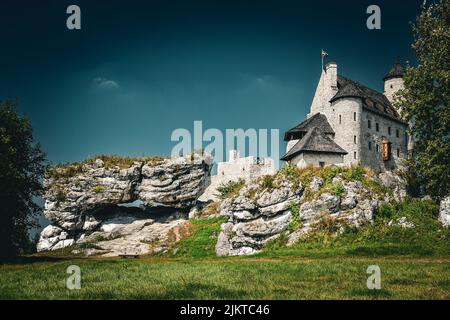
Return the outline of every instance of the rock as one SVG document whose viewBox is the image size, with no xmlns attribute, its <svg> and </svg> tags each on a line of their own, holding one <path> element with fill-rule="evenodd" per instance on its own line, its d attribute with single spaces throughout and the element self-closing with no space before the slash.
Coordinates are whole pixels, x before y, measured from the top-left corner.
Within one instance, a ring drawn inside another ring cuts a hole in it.
<svg viewBox="0 0 450 320">
<path fill-rule="evenodd" d="M 82 229 L 85 231 L 92 231 L 96 229 L 101 223 L 101 221 L 97 220 L 95 217 L 91 216 L 86 216 Z"/>
<path fill-rule="evenodd" d="M 341 210 L 347 210 L 355 208 L 357 203 L 357 196 L 355 193 L 351 192 L 349 192 L 342 200 L 340 206 Z"/>
<path fill-rule="evenodd" d="M 392 226 L 395 225 L 399 226 L 403 228 L 411 228 L 415 227 L 415 224 L 411 222 L 408 221 L 406 217 L 402 217 L 398 219 L 396 220 L 398 221 L 390 220 L 387 224 L 388 226 Z"/>
<path fill-rule="evenodd" d="M 343 178 L 339 176 L 335 176 L 334 178 L 333 176 L 332 183 L 333 184 L 342 184 L 343 180 Z"/>
<path fill-rule="evenodd" d="M 319 177 L 314 176 L 311 181 L 309 185 L 309 187 L 312 192 L 317 192 L 323 184 L 323 179 Z"/>
<path fill-rule="evenodd" d="M 316 219 L 321 216 L 324 212 L 333 213 L 339 211 L 340 197 L 329 193 L 323 193 L 319 198 L 319 199 L 308 202 L 303 203 L 300 207 L 300 218 L 304 221 L 309 222 Z"/>
<path fill-rule="evenodd" d="M 443 225 L 445 227 L 450 227 L 450 196 L 448 196 L 442 200 L 440 204 L 439 216 L 439 220 Z"/>
<path fill-rule="evenodd" d="M 217 256 L 227 256 L 232 255 L 233 248 L 232 247 L 229 238 L 230 234 L 231 236 L 233 224 L 230 222 L 221 225 L 221 232 L 219 233 L 218 240 L 216 244 L 215 251 Z"/>
<path fill-rule="evenodd" d="M 63 229 L 57 226 L 51 225 L 49 225 L 43 229 L 41 233 L 41 237 L 44 238 L 49 238 L 53 237 L 58 236 L 63 232 Z"/>
<path fill-rule="evenodd" d="M 72 246 L 75 242 L 75 240 L 73 239 L 65 239 L 61 240 L 57 243 L 51 248 L 52 252 L 54 250 L 62 249 L 63 248 Z"/>
<path fill-rule="evenodd" d="M 272 218 L 267 218 L 261 217 L 255 220 L 248 222 L 242 222 L 238 223 L 233 226 L 233 232 L 238 236 L 247 236 L 251 237 L 266 238 L 278 234 L 287 229 L 291 220 L 291 214 L 289 210 L 283 214 Z"/>
<path fill-rule="evenodd" d="M 288 237 L 287 246 L 291 246 L 298 242 L 308 234 L 312 229 L 309 225 L 307 225 L 289 234 Z"/>
<path fill-rule="evenodd" d="M 136 161 L 125 167 L 106 167 L 104 161 L 100 159 L 80 165 L 69 165 L 65 167 L 55 167 L 54 172 L 44 179 L 45 193 L 44 215 L 52 222 L 52 226 L 43 230 L 39 247 L 39 251 L 48 250 L 54 247 L 59 240 L 57 232 L 67 231 L 77 239 L 86 231 L 93 231 L 102 228 L 108 228 L 108 224 L 103 224 L 97 215 L 103 211 L 112 212 L 117 209 L 117 205 L 123 204 L 140 200 L 144 207 L 151 207 L 156 205 L 179 209 L 187 209 L 197 204 L 197 199 L 207 186 L 211 165 L 211 158 L 208 154 L 203 156 L 197 154 L 193 156 L 177 157 L 145 162 Z M 67 246 L 67 242 L 58 246 Z"/>
<path fill-rule="evenodd" d="M 392 190 L 395 201 L 403 201 L 407 197 L 407 193 L 406 188 L 407 184 L 404 178 L 401 177 L 400 172 L 394 171 L 386 171 L 379 174 L 378 178 L 383 185 L 388 188 Z"/>
<path fill-rule="evenodd" d="M 175 211 L 156 215 L 152 217 L 145 213 L 118 214 L 103 221 L 98 231 L 94 232 L 87 236 L 80 237 L 76 244 L 91 244 L 95 246 L 95 250 L 92 250 L 88 245 L 88 249 L 80 250 L 86 255 L 101 255 L 107 257 L 122 255 L 139 255 L 153 253 L 167 250 L 172 245 L 180 240 L 188 232 L 189 224 L 185 213 L 180 213 Z"/>
<path fill-rule="evenodd" d="M 383 199 L 391 202 L 387 194 L 380 194 L 379 190 L 372 190 L 369 184 L 364 184 L 360 181 L 348 181 L 340 176 L 334 177 L 332 182 L 336 184 L 341 183 L 345 191 L 338 194 L 333 194 L 338 191 L 327 191 L 320 194 L 323 181 L 320 177 L 313 177 L 309 187 L 314 198 L 306 201 L 302 186 L 295 190 L 289 178 L 279 181 L 281 175 L 276 175 L 273 182 L 276 187 L 270 189 L 256 181 L 242 188 L 237 196 L 223 200 L 219 205 L 219 209 L 223 215 L 230 217 L 228 222 L 222 225 L 216 249 L 217 255 L 231 255 L 252 254 L 258 252 L 270 241 L 286 233 L 288 238 L 287 244 L 292 245 L 304 238 L 320 226 L 320 219 L 325 218 L 333 219 L 337 224 L 336 235 L 344 231 L 346 225 L 359 227 L 373 222 L 373 215 Z M 382 183 L 388 183 L 395 191 L 397 199 L 405 196 L 403 180 L 395 173 L 382 173 L 382 180 L 376 177 L 366 176 L 365 179 L 372 179 Z M 288 231 L 293 219 L 293 211 L 296 215 L 298 209 L 298 217 L 303 223 L 303 227 L 293 232 Z M 415 226 L 405 218 L 401 218 L 397 223 L 406 229 Z"/>
<path fill-rule="evenodd" d="M 415 224 L 411 222 L 408 221 L 406 217 L 402 217 L 398 219 L 398 224 L 403 228 L 411 228 L 415 227 Z"/>
<path fill-rule="evenodd" d="M 373 220 L 373 216 L 376 209 L 379 205 L 379 202 L 375 199 L 364 199 L 359 201 L 356 207 L 348 213 L 344 214 L 342 218 L 346 220 L 350 224 L 359 227 L 367 223 L 371 223 Z"/>
</svg>

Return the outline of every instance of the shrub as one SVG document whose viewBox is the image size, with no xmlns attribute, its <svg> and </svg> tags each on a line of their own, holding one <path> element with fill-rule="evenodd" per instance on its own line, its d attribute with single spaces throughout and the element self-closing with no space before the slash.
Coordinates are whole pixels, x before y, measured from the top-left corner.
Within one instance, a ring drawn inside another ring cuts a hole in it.
<svg viewBox="0 0 450 320">
<path fill-rule="evenodd" d="M 245 184 L 245 180 L 244 179 L 240 179 L 237 181 L 230 181 L 227 183 L 223 183 L 216 189 L 219 193 L 219 197 L 222 199 L 228 198 L 238 194 L 240 190 Z"/>
<path fill-rule="evenodd" d="M 289 225 L 288 230 L 292 232 L 301 228 L 302 226 L 303 228 L 303 223 L 301 222 L 300 215 L 300 210 L 299 205 L 298 203 L 293 201 L 289 205 L 289 209 L 291 213 L 292 217 L 291 221 Z"/>
<path fill-rule="evenodd" d="M 334 183 L 336 184 L 332 184 L 330 188 L 330 191 L 336 195 L 341 196 L 344 194 L 345 194 L 346 191 L 342 183 Z"/>
<path fill-rule="evenodd" d="M 272 190 L 274 188 L 274 184 L 275 176 L 271 175 L 264 175 L 262 181 L 262 188 L 265 189 Z"/>
<path fill-rule="evenodd" d="M 344 171 L 342 175 L 345 180 L 358 181 L 363 181 L 365 174 L 365 172 L 363 168 L 359 166 L 353 166 Z"/>
<path fill-rule="evenodd" d="M 63 202 L 66 200 L 66 195 L 62 189 L 61 188 L 57 188 L 55 198 L 56 196 L 56 200 L 58 203 Z"/>
<path fill-rule="evenodd" d="M 92 188 L 92 192 L 97 193 L 98 193 L 104 190 L 105 189 L 104 186 L 98 185 L 96 185 L 96 186 Z"/>
</svg>

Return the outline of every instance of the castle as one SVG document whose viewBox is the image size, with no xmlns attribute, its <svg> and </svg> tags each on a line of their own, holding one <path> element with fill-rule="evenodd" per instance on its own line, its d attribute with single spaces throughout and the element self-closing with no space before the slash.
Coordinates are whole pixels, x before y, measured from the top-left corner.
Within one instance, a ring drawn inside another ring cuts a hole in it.
<svg viewBox="0 0 450 320">
<path fill-rule="evenodd" d="M 397 62 L 384 78 L 384 93 L 380 93 L 357 82 L 344 77 L 338 74 L 336 62 L 330 62 L 324 67 L 306 120 L 285 133 L 284 138 L 287 143 L 286 153 L 281 160 L 287 161 L 302 168 L 311 165 L 315 166 L 338 165 L 360 165 L 371 168 L 377 172 L 398 168 L 406 156 L 411 143 L 408 142 L 407 129 L 408 124 L 403 120 L 393 105 L 394 94 L 403 87 L 404 68 Z"/>
</svg>

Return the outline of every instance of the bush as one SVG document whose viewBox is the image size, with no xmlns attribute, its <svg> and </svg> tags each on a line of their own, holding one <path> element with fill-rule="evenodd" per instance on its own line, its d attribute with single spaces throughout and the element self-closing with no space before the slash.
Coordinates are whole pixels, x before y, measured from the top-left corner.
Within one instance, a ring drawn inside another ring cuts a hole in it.
<svg viewBox="0 0 450 320">
<path fill-rule="evenodd" d="M 262 181 L 262 188 L 265 189 L 270 190 L 274 189 L 274 184 L 275 176 L 271 175 L 264 175 Z"/>
<path fill-rule="evenodd" d="M 301 222 L 300 215 L 300 211 L 299 204 L 296 202 L 291 202 L 289 206 L 289 209 L 291 213 L 292 217 L 291 221 L 289 225 L 288 230 L 292 232 L 301 228 L 302 226 L 303 228 L 303 223 Z"/>
<path fill-rule="evenodd" d="M 227 183 L 223 183 L 216 189 L 219 193 L 219 197 L 222 199 L 228 198 L 238 194 L 240 190 L 245 184 L 245 180 L 244 179 L 240 179 L 237 181 L 230 181 Z"/>
<path fill-rule="evenodd" d="M 105 189 L 104 186 L 98 185 L 97 185 L 93 188 L 92 187 L 92 192 L 97 193 L 98 193 L 104 190 Z"/>
</svg>

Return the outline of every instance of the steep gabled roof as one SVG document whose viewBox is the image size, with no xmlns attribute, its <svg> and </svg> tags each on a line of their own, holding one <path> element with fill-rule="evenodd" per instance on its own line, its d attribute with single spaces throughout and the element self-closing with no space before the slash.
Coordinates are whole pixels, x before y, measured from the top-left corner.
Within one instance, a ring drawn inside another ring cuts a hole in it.
<svg viewBox="0 0 450 320">
<path fill-rule="evenodd" d="M 288 141 L 291 134 L 301 132 L 305 133 L 312 130 L 313 128 L 317 128 L 325 133 L 331 134 L 335 133 L 332 128 L 330 124 L 329 124 L 325 115 L 320 113 L 316 113 L 316 114 L 299 124 L 295 127 L 287 131 L 283 140 Z"/>
<path fill-rule="evenodd" d="M 339 99 L 348 97 L 361 98 L 363 102 L 363 107 L 368 110 L 391 119 L 405 124 L 396 110 L 392 105 L 385 95 L 375 90 L 369 88 L 355 81 L 349 79 L 339 75 L 337 77 L 338 87 L 338 91 L 334 97 L 329 102 L 333 102 Z"/>
<path fill-rule="evenodd" d="M 329 138 L 325 132 L 321 131 L 321 129 L 314 127 L 306 133 L 306 135 L 291 148 L 280 160 L 289 161 L 297 155 L 304 152 L 324 153 L 347 154 L 347 152 L 338 145 L 330 138 Z"/>
</svg>

